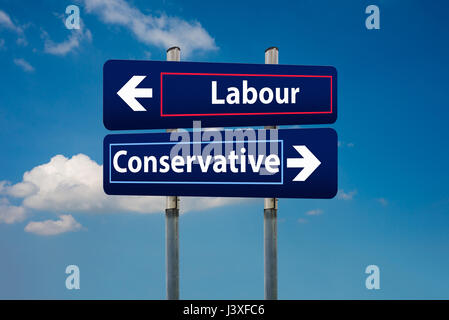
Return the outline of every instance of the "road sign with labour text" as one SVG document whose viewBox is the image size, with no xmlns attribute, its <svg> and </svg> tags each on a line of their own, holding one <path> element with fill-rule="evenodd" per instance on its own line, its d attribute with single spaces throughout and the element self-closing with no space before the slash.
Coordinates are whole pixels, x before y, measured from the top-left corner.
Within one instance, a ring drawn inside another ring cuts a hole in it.
<svg viewBox="0 0 449 320">
<path fill-rule="evenodd" d="M 207 63 L 158 61 L 143 61 L 109 60 L 104 64 L 103 77 L 103 121 L 106 128 L 112 130 L 156 129 L 167 128 L 185 128 L 192 127 L 192 121 L 201 119 L 203 127 L 217 127 L 230 126 L 298 124 L 323 124 L 335 122 L 337 115 L 337 73 L 335 67 L 253 64 Z"/>
<path fill-rule="evenodd" d="M 185 130 L 169 133 L 127 134 L 107 135 L 104 140 L 104 189 L 107 194 L 116 195 L 159 195 L 204 196 L 261 197 L 299 198 L 333 198 L 337 191 L 337 133 L 332 129 L 320 128 L 318 129 L 285 129 L 281 130 L 245 129 L 189 132 Z"/>
</svg>

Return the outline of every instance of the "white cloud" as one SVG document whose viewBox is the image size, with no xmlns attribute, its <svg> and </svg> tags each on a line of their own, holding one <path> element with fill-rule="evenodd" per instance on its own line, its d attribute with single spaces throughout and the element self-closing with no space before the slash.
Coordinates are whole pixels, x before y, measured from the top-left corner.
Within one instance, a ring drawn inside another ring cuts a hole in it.
<svg viewBox="0 0 449 320">
<path fill-rule="evenodd" d="M 7 13 L 1 10 L 0 11 L 0 28 L 5 28 L 16 33 L 18 36 L 17 40 L 17 44 L 25 46 L 27 45 L 27 40 L 25 39 L 24 32 L 24 27 L 19 25 L 15 24 Z"/>
<path fill-rule="evenodd" d="M 337 199 L 346 200 L 352 200 L 355 195 L 357 194 L 357 190 L 349 191 L 351 192 L 346 192 L 342 189 L 339 189 L 337 195 Z"/>
<path fill-rule="evenodd" d="M 315 210 L 310 210 L 306 212 L 306 215 L 320 215 L 324 212 L 320 209 L 313 209 Z"/>
<path fill-rule="evenodd" d="M 386 206 L 388 205 L 388 200 L 384 198 L 379 198 L 377 199 L 376 199 L 381 205 Z"/>
<path fill-rule="evenodd" d="M 345 147 L 352 148 L 356 145 L 354 143 L 350 142 L 349 143 L 342 141 L 338 141 L 338 147 Z"/>
<path fill-rule="evenodd" d="M 299 222 L 297 223 L 304 224 L 308 222 L 307 219 L 301 218 L 300 217 L 297 221 Z"/>
<path fill-rule="evenodd" d="M 104 193 L 102 185 L 102 166 L 83 154 L 78 154 L 71 158 L 67 158 L 61 155 L 56 155 L 47 163 L 40 165 L 25 173 L 21 182 L 11 185 L 4 181 L 0 181 L 0 194 L 19 198 L 23 198 L 22 205 L 25 209 L 67 213 L 84 212 L 110 213 L 115 212 L 158 213 L 163 212 L 165 208 L 165 197 L 143 196 L 109 196 Z M 204 210 L 210 208 L 239 203 L 248 200 L 237 198 L 205 198 L 187 197 L 181 199 L 181 208 L 182 212 L 194 210 Z"/>
<path fill-rule="evenodd" d="M 5 193 L 10 196 L 18 198 L 23 198 L 33 194 L 37 192 L 38 191 L 37 186 L 32 183 L 28 182 L 21 182 L 11 186 L 5 186 L 4 184 Z M 0 192 L 1 194 L 1 189 Z"/>
<path fill-rule="evenodd" d="M 153 45 L 161 48 L 166 49 L 172 46 L 179 46 L 186 56 L 195 50 L 216 50 L 215 41 L 201 25 L 199 22 L 189 22 L 177 17 L 170 17 L 164 14 L 157 16 L 142 13 L 140 10 L 132 6 L 123 0 L 84 0 L 84 2 L 87 12 L 97 14 L 103 22 L 125 27 L 131 31 L 136 37 L 140 41 L 148 45 Z"/>
<path fill-rule="evenodd" d="M 67 39 L 61 42 L 57 43 L 53 42 L 50 38 L 47 32 L 43 31 L 42 36 L 45 40 L 44 45 L 44 52 L 55 55 L 63 56 L 67 54 L 80 46 L 81 42 L 85 40 L 89 42 L 92 40 L 92 36 L 91 31 L 83 26 L 79 29 L 73 29 Z"/>
<path fill-rule="evenodd" d="M 28 42 L 24 36 L 22 36 L 18 38 L 16 42 L 18 45 L 27 46 L 28 44 Z"/>
<path fill-rule="evenodd" d="M 8 182 L 4 180 L 2 181 L 0 181 L 0 194 L 4 194 L 8 187 Z"/>
<path fill-rule="evenodd" d="M 13 23 L 9 15 L 5 12 L 1 10 L 0 11 L 0 27 L 3 27 L 13 31 L 17 33 L 22 33 L 23 31 L 23 29 L 19 26 Z"/>
<path fill-rule="evenodd" d="M 85 211 L 104 212 L 130 211 L 137 212 L 158 212 L 162 210 L 164 203 L 162 198 L 152 197 L 137 197 L 107 196 L 104 192 L 102 186 L 102 167 L 82 153 L 68 158 L 61 155 L 54 156 L 49 162 L 38 166 L 29 171 L 24 173 L 23 181 L 7 188 L 8 195 L 20 197 L 19 190 L 23 191 L 23 206 L 37 210 L 72 212 L 81 212 Z"/>
<path fill-rule="evenodd" d="M 63 233 L 68 232 L 78 231 L 82 229 L 82 226 L 74 219 L 72 215 L 60 215 L 58 220 L 48 220 L 37 222 L 32 221 L 27 224 L 24 230 L 27 232 L 33 233 L 39 235 L 48 236 L 55 235 Z"/>
<path fill-rule="evenodd" d="M 3 223 L 10 224 L 23 221 L 26 217 L 27 212 L 25 208 L 18 206 L 10 205 L 8 200 L 5 198 L 0 198 L 0 223 Z"/>
<path fill-rule="evenodd" d="M 30 63 L 25 60 L 21 58 L 17 58 L 13 60 L 15 64 L 21 68 L 22 68 L 23 71 L 28 72 L 34 72 L 35 69 L 34 68 Z"/>
</svg>

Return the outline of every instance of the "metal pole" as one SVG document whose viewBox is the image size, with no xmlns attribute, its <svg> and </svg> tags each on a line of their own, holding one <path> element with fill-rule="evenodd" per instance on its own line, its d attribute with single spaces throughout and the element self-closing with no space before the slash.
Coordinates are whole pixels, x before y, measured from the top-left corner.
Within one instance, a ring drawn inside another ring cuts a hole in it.
<svg viewBox="0 0 449 320">
<path fill-rule="evenodd" d="M 166 196 L 166 208 L 165 212 L 166 222 L 166 229 L 165 227 L 166 235 L 165 239 L 166 249 L 166 295 L 168 300 L 179 300 L 179 230 L 178 226 L 179 218 L 179 198 L 176 196 Z M 167 61 L 180 61 L 180 47 L 172 47 L 167 50 Z M 177 129 L 167 129 L 167 132 L 175 131 Z"/>
<path fill-rule="evenodd" d="M 278 199 L 274 198 L 265 198 L 264 201 L 264 295 L 266 300 L 276 300 L 278 297 L 277 282 L 277 205 Z M 271 47 L 265 50 L 265 64 L 278 64 L 278 60 L 279 52 L 277 47 Z M 276 129 L 276 126 L 265 126 L 265 129 Z"/>
</svg>

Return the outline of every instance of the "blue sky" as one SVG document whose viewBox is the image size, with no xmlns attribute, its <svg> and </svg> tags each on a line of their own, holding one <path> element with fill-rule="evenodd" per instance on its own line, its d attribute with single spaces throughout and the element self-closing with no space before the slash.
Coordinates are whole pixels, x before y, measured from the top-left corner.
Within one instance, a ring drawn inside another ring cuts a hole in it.
<svg viewBox="0 0 449 320">
<path fill-rule="evenodd" d="M 278 243 L 279 299 L 360 299 L 449 298 L 449 189 L 448 115 L 449 29 L 446 19 L 449 4 L 442 1 L 308 1 L 164 1 L 109 1 L 116 6 L 105 8 L 100 0 L 23 2 L 0 0 L 0 298 L 76 299 L 83 298 L 165 299 L 165 275 L 163 198 L 149 198 L 138 200 L 106 197 L 101 188 L 102 141 L 107 132 L 102 123 L 102 66 L 107 59 L 142 59 L 165 60 L 165 49 L 174 44 L 182 46 L 181 60 L 193 61 L 263 63 L 265 48 L 279 46 L 281 64 L 330 65 L 337 67 L 339 86 L 339 115 L 334 127 L 339 134 L 339 194 L 334 200 L 305 200 L 283 199 L 279 201 Z M 211 199 L 181 199 L 184 212 L 180 218 L 180 255 L 181 297 L 187 299 L 263 299 L 263 200 Z M 71 4 L 79 5 L 82 22 L 81 31 L 70 31 L 64 27 L 64 9 Z M 81 290 L 65 289 L 65 267 L 71 264 L 79 265 L 81 273 Z M 379 265 L 381 290 L 366 290 L 364 269 L 371 264 Z M 371 3 L 380 7 L 381 30 L 367 30 L 365 9 Z"/>
</svg>

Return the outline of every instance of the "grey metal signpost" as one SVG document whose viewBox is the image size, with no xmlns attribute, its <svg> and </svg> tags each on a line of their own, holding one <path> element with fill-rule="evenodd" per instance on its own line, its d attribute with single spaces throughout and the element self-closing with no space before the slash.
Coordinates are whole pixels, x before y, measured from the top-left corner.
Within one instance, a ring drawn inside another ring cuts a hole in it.
<svg viewBox="0 0 449 320">
<path fill-rule="evenodd" d="M 277 288 L 277 206 L 278 198 L 265 198 L 264 201 L 264 295 L 266 300 L 276 300 L 278 295 Z M 279 52 L 277 47 L 271 47 L 265 50 L 265 64 L 278 64 L 278 60 Z M 265 129 L 276 129 L 276 126 L 266 126 Z"/>
<path fill-rule="evenodd" d="M 166 196 L 166 208 L 165 212 L 166 220 L 166 232 L 165 236 L 166 250 L 166 292 L 168 300 L 175 300 L 179 299 L 179 220 L 179 198 L 176 196 Z M 167 61 L 180 61 L 180 47 L 172 47 L 167 50 Z M 175 131 L 177 129 L 167 129 L 167 132 Z"/>
</svg>

